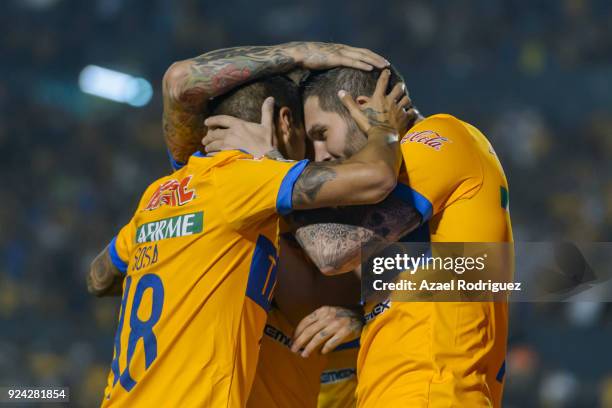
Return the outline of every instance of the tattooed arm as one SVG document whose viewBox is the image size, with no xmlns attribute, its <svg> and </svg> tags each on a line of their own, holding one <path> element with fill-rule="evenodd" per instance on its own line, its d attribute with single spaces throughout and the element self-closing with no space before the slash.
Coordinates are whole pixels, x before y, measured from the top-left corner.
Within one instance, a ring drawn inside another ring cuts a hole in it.
<svg viewBox="0 0 612 408">
<path fill-rule="evenodd" d="M 108 248 L 107 246 L 92 262 L 87 278 L 87 284 L 88 292 L 98 297 L 120 295 L 122 290 L 122 286 L 124 275 L 112 264 Z"/>
<path fill-rule="evenodd" d="M 301 247 L 323 274 L 332 275 L 348 272 L 357 268 L 361 262 L 362 254 L 362 248 L 366 248 L 369 254 L 390 242 L 394 242 L 415 229 L 421 224 L 421 215 L 415 208 L 395 196 L 391 195 L 378 205 L 346 207 L 338 209 L 322 209 L 296 212 L 291 215 L 290 223 L 296 227 L 295 236 Z"/>
<path fill-rule="evenodd" d="M 346 66 L 370 71 L 374 67 L 383 68 L 389 64 L 385 59 L 368 50 L 337 44 L 306 42 L 292 42 L 275 46 L 250 46 L 230 48 L 213 51 L 194 58 L 174 63 L 165 73 L 162 84 L 164 107 L 163 119 L 165 139 L 172 156 L 175 160 L 183 162 L 198 149 L 205 131 L 203 123 L 207 116 L 207 106 L 210 99 L 223 94 L 240 85 L 267 75 L 283 73 L 297 67 L 308 69 L 326 69 L 338 66 Z"/>
</svg>

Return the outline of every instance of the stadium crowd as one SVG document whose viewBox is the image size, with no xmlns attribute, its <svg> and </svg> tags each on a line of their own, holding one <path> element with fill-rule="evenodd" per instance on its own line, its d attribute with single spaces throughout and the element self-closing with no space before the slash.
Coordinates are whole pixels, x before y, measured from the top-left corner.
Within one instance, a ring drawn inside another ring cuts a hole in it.
<svg viewBox="0 0 612 408">
<path fill-rule="evenodd" d="M 511 212 L 516 241 L 609 241 L 612 236 L 612 81 L 612 3 L 602 0 L 542 0 L 527 2 L 497 0 L 352 2 L 313 0 L 292 4 L 270 0 L 217 2 L 96 0 L 91 2 L 60 0 L 11 1 L 0 16 L 4 33 L 0 38 L 2 57 L 0 87 L 0 136 L 2 184 L 0 214 L 0 385 L 68 385 L 76 406 L 91 406 L 100 401 L 111 355 L 118 305 L 115 299 L 93 299 L 86 293 L 84 277 L 89 261 L 129 218 L 145 186 L 169 170 L 162 138 L 160 84 L 164 70 L 172 61 L 216 48 L 249 43 L 266 44 L 301 39 L 318 39 L 372 48 L 390 59 L 402 72 L 415 103 L 424 113 L 449 112 L 478 125 L 493 143 L 504 166 L 511 188 Z M 612 372 L 608 345 L 612 335 L 612 308 L 607 303 L 513 304 L 505 399 L 507 407 L 612 407 Z M 77 85 L 78 72 L 89 63 L 106 66 L 150 79 L 156 92 L 151 103 L 143 108 L 128 107 L 81 94 Z"/>
</svg>

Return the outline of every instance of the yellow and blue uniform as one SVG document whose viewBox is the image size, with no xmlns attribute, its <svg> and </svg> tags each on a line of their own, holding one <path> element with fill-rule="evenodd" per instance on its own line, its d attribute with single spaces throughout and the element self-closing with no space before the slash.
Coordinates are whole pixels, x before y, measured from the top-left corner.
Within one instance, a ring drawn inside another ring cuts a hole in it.
<svg viewBox="0 0 612 408">
<path fill-rule="evenodd" d="M 398 302 L 391 298 L 381 303 L 366 305 L 366 324 L 362 333 L 358 364 L 357 398 L 359 407 L 388 407 L 403 406 L 418 407 L 467 406 L 471 407 L 500 406 L 504 375 L 508 319 L 506 302 Z M 483 134 L 473 126 L 450 115 L 439 114 L 427 118 L 413 126 L 401 140 L 404 168 L 395 193 L 416 208 L 422 215 L 423 225 L 412 234 L 409 240 L 423 242 L 513 242 L 508 205 L 508 184 L 500 163 L 492 147 Z"/>
<path fill-rule="evenodd" d="M 316 353 L 306 358 L 294 353 L 290 350 L 294 328 L 278 308 L 272 307 L 268 317 L 261 344 L 261 349 L 254 382 L 246 408 L 316 408 L 320 385 L 320 375 L 326 363 L 326 356 Z"/>
<path fill-rule="evenodd" d="M 254 378 L 261 339 L 276 280 L 279 214 L 291 212 L 292 187 L 308 161 L 292 162 L 258 159 L 238 151 L 226 151 L 213 156 L 194 155 L 181 169 L 152 183 L 145 192 L 132 219 L 111 242 L 109 250 L 113 263 L 125 276 L 113 358 L 102 406 L 148 407 L 153 406 L 200 407 L 244 407 Z"/>
<path fill-rule="evenodd" d="M 321 374 L 321 387 L 318 399 L 318 408 L 354 408 L 356 405 L 356 398 L 355 393 L 357 385 L 357 377 L 356 373 L 357 359 L 359 348 L 359 339 L 339 345 L 333 352 L 327 354 L 327 363 L 325 368 Z"/>
</svg>

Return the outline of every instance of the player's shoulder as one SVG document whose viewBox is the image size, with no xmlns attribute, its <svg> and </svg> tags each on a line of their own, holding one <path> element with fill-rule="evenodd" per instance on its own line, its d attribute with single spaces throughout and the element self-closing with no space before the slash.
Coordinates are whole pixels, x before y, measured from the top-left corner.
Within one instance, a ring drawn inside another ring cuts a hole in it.
<svg viewBox="0 0 612 408">
<path fill-rule="evenodd" d="M 213 154 L 205 155 L 199 152 L 191 156 L 188 162 L 188 167 L 191 167 L 191 171 L 205 172 L 213 168 L 222 167 L 234 162 L 244 159 L 253 159 L 252 155 L 246 152 L 238 150 L 226 150 L 228 151 L 223 151 Z"/>
<path fill-rule="evenodd" d="M 427 117 L 423 120 L 415 124 L 411 130 L 432 130 L 443 133 L 449 136 L 459 137 L 464 136 L 470 132 L 468 126 L 471 126 L 464 121 L 450 114 L 442 113 L 438 113 Z"/>
<path fill-rule="evenodd" d="M 452 146 L 453 150 L 469 144 L 473 137 L 470 129 L 471 125 L 450 114 L 441 113 L 429 116 L 418 122 L 411 128 L 408 131 L 401 140 L 402 144 L 418 144 L 439 151 L 443 151 L 446 146 Z"/>
<path fill-rule="evenodd" d="M 255 157 L 251 154 L 247 152 L 239 150 L 228 150 L 219 152 L 214 154 L 206 155 L 199 153 L 192 155 L 187 163 L 187 165 L 172 175 L 176 175 L 181 171 L 195 175 L 196 178 L 201 179 L 205 178 L 209 174 L 214 174 L 220 169 L 223 174 L 248 171 L 257 167 L 266 167 L 265 165 L 269 159 Z M 264 162 L 264 166 L 258 165 Z"/>
<path fill-rule="evenodd" d="M 227 167 L 227 170 L 237 171 L 243 173 L 247 172 L 250 173 L 257 173 L 261 171 L 274 173 L 279 172 L 285 172 L 300 161 L 279 158 L 259 157 L 255 157 L 251 155 L 244 155 L 231 162 L 224 163 L 222 167 Z"/>
</svg>

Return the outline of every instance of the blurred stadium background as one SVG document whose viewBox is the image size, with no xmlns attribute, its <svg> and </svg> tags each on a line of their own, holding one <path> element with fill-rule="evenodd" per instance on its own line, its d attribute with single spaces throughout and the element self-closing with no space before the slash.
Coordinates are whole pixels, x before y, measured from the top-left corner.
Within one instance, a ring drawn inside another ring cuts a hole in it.
<svg viewBox="0 0 612 408">
<path fill-rule="evenodd" d="M 162 138 L 160 84 L 165 69 L 173 61 L 223 47 L 250 44 L 271 44 L 294 40 L 332 41 L 370 48 L 389 58 L 403 73 L 414 101 L 424 113 L 449 112 L 475 124 L 491 139 L 503 163 L 510 182 L 512 215 L 516 241 L 562 240 L 610 241 L 612 232 L 612 2 L 608 0 L 436 0 L 374 1 L 307 0 L 293 4 L 277 0 L 178 1 L 164 0 L 6 0 L 2 2 L 0 48 L 0 137 L 2 180 L 0 215 L 0 385 L 70 385 L 74 406 L 92 407 L 100 401 L 111 358 L 118 301 L 93 299 L 86 293 L 84 277 L 89 261 L 129 217 L 145 185 L 169 170 Z M 612 307 L 604 303 L 513 304 L 505 407 L 612 407 Z M 141 78 L 139 91 L 124 100 L 135 106 L 90 96 L 79 89 L 79 74 L 92 63 Z M 154 92 L 149 101 L 149 82 Z"/>
</svg>

